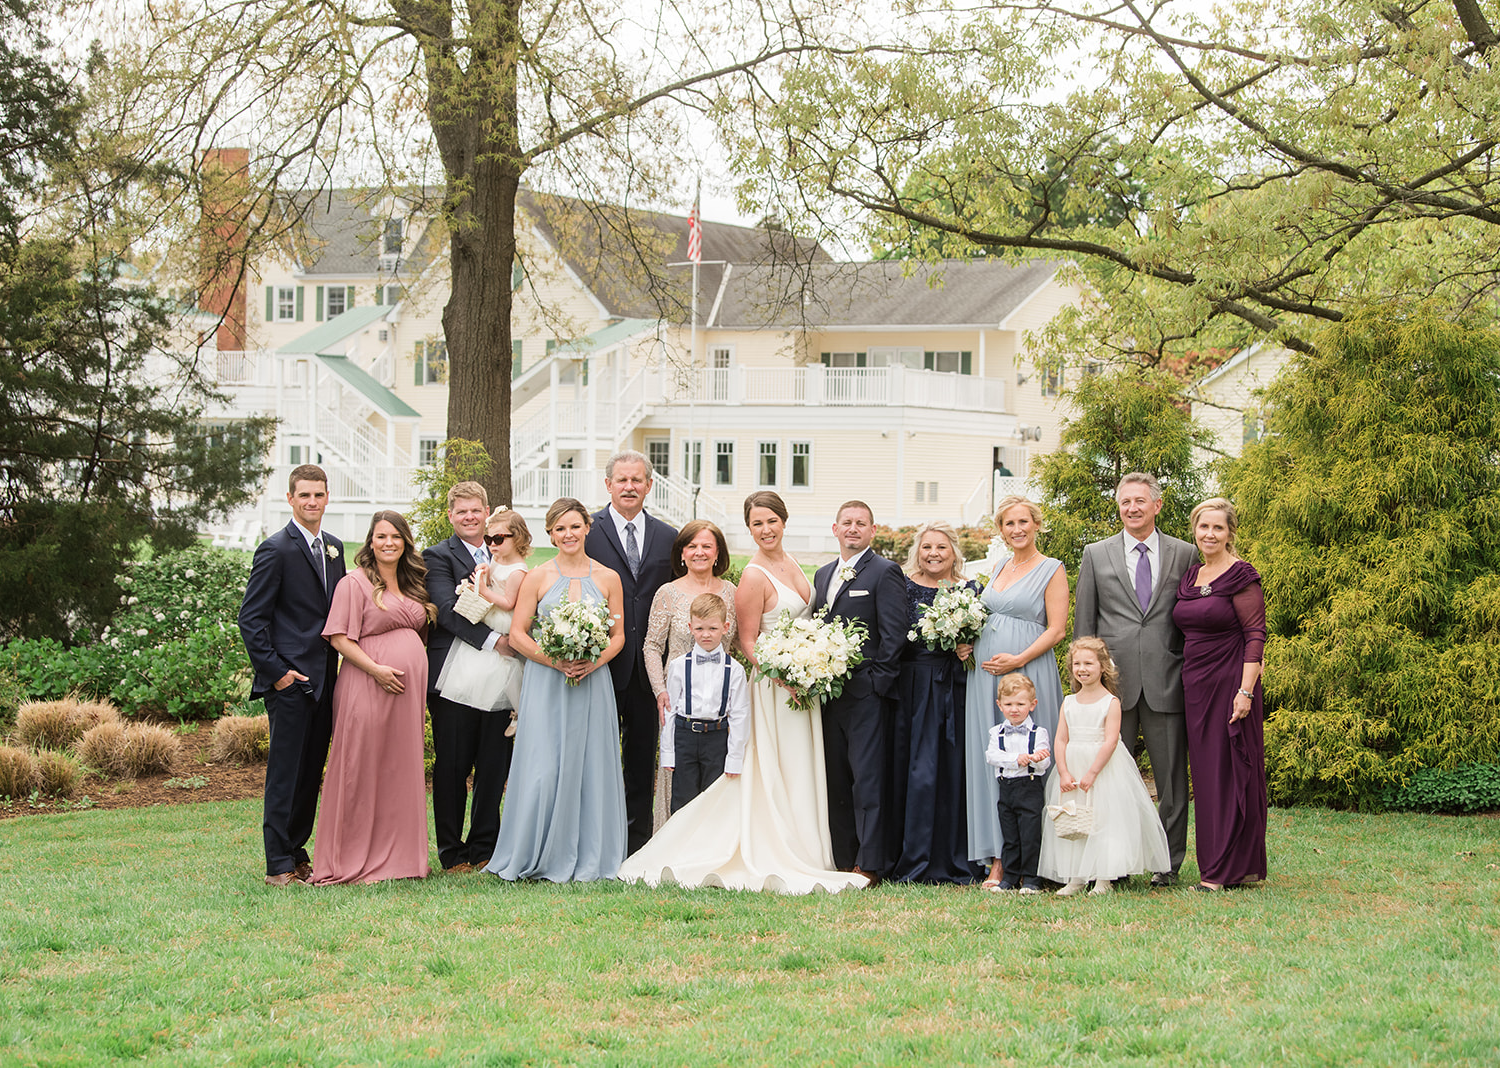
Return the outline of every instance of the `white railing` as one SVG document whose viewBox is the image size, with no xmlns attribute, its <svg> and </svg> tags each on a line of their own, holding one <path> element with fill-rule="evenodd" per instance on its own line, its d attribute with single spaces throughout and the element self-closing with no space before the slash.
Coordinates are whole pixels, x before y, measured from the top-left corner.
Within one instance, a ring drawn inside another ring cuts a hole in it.
<svg viewBox="0 0 1500 1068">
<path fill-rule="evenodd" d="M 902 367 L 832 368 L 816 364 L 803 367 L 772 368 L 758 367 L 680 370 L 660 376 L 660 395 L 667 404 L 792 405 L 827 406 L 910 406 L 957 410 L 1003 412 L 1005 404 L 1004 381 L 999 379 Z"/>
<path fill-rule="evenodd" d="M 741 401 L 746 404 L 804 404 L 806 374 L 803 368 L 794 368 L 790 370 L 775 368 L 742 368 Z"/>
<path fill-rule="evenodd" d="M 845 406 L 884 405 L 892 402 L 890 385 L 891 371 L 887 368 L 822 368 L 822 404 Z M 816 382 L 818 378 L 815 372 L 813 377 Z M 808 403 L 814 403 L 810 397 Z"/>
<path fill-rule="evenodd" d="M 514 477 L 512 485 L 513 505 L 517 507 L 545 508 L 560 497 L 571 497 L 588 502 L 602 495 L 603 471 L 583 468 L 532 468 Z"/>
<path fill-rule="evenodd" d="M 542 409 L 518 429 L 512 428 L 511 447 L 512 464 L 518 465 L 541 453 L 546 448 L 551 435 L 551 419 L 549 410 Z"/>
<path fill-rule="evenodd" d="M 693 488 L 683 482 L 659 474 L 654 477 L 648 504 L 654 514 L 678 526 L 692 518 L 708 519 L 725 530 L 729 515 L 719 502 L 703 493 L 699 486 L 695 506 Z"/>
<path fill-rule="evenodd" d="M 367 370 L 371 377 L 387 388 L 395 388 L 395 359 L 393 349 L 387 344 L 373 361 Z"/>
<path fill-rule="evenodd" d="M 389 466 L 360 467 L 325 463 L 324 468 L 329 478 L 329 497 L 342 503 L 356 502 L 387 506 L 405 512 L 418 492 L 412 477 L 417 468 L 410 466 Z M 285 485 L 292 469 L 292 465 L 279 465 L 273 469 L 270 483 L 273 487 Z"/>
<path fill-rule="evenodd" d="M 338 454 L 345 462 L 358 467 L 381 465 L 387 463 L 384 444 L 370 427 L 348 424 L 333 410 L 319 405 L 316 412 L 315 430 L 318 439 Z"/>
</svg>

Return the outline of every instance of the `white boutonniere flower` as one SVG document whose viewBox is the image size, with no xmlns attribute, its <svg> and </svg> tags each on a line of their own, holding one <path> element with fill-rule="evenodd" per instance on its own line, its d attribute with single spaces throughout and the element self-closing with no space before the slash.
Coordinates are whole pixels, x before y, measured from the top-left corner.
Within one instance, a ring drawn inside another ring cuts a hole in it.
<svg viewBox="0 0 1500 1068">
<path fill-rule="evenodd" d="M 325 551 L 329 559 L 337 560 L 341 554 L 340 547 L 330 543 L 325 546 Z"/>
<path fill-rule="evenodd" d="M 837 570 L 837 575 L 841 583 L 849 583 L 855 576 L 855 569 L 853 565 L 849 564 L 844 564 Z"/>
</svg>

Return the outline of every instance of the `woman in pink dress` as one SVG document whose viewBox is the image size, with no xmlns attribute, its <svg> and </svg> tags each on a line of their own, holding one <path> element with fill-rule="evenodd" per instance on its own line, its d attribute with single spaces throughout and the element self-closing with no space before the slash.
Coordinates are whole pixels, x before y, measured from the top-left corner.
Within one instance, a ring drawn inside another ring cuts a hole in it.
<svg viewBox="0 0 1500 1068">
<path fill-rule="evenodd" d="M 337 585 L 324 634 L 344 659 L 334 689 L 333 736 L 317 829 L 313 879 L 314 884 L 365 883 L 397 878 L 424 878 L 429 872 L 427 801 L 423 762 L 423 720 L 428 668 L 424 635 L 436 612 L 426 593 L 425 568 L 405 519 L 395 511 L 377 511 L 353 569 Z"/>
</svg>

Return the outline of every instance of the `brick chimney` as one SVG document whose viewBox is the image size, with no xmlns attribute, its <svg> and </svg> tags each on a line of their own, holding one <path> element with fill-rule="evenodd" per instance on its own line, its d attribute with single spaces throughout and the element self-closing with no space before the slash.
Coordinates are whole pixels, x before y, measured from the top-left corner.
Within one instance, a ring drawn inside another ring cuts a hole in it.
<svg viewBox="0 0 1500 1068">
<path fill-rule="evenodd" d="M 200 292 L 199 304 L 203 310 L 219 317 L 216 339 L 218 351 L 241 351 L 245 348 L 247 313 L 247 266 L 244 260 L 247 220 L 248 148 L 218 148 L 205 151 L 201 165 L 202 193 Z"/>
</svg>

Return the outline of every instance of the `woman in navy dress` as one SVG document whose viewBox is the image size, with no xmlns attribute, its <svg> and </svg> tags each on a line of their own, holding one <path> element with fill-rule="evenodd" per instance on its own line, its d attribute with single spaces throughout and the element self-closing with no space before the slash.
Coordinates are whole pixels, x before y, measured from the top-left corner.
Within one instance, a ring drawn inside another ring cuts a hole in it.
<svg viewBox="0 0 1500 1068">
<path fill-rule="evenodd" d="M 893 818 L 887 822 L 893 836 L 889 854 L 896 858 L 891 878 L 905 882 L 969 884 L 979 876 L 968 858 L 964 780 L 964 724 L 967 675 L 961 662 L 973 649 L 962 645 L 956 651 L 930 650 L 920 641 L 908 641 L 903 651 L 892 741 Z M 964 580 L 956 532 L 946 523 L 928 523 L 916 532 L 908 561 L 906 586 L 912 627 L 916 625 L 923 605 L 930 605 L 944 585 L 964 584 L 978 594 L 978 584 Z"/>
<path fill-rule="evenodd" d="M 1002 834 L 997 811 L 998 785 L 984 758 L 990 728 L 997 722 L 996 695 L 999 677 L 1017 670 L 1029 677 L 1036 688 L 1038 703 L 1032 719 L 1055 737 L 1062 697 L 1061 682 L 1054 650 L 1065 634 L 1068 614 L 1069 587 L 1065 570 L 1060 560 L 1044 556 L 1036 546 L 1036 536 L 1043 530 L 1040 508 L 1022 496 L 1008 496 L 999 502 L 994 523 L 1010 554 L 1000 560 L 981 598 L 991 614 L 975 646 L 976 669 L 970 672 L 966 700 L 965 767 L 970 859 L 991 866 L 985 887 L 1000 885 Z"/>
<path fill-rule="evenodd" d="M 610 673 L 601 669 L 623 648 L 622 585 L 617 573 L 585 555 L 584 545 L 591 518 L 583 505 L 568 497 L 553 503 L 546 516 L 546 529 L 559 554 L 528 574 L 518 593 L 510 635 L 511 649 L 527 658 L 519 703 L 515 750 L 495 853 L 485 870 L 507 880 L 584 881 L 615 878 L 626 853 L 626 821 L 618 719 Z M 529 631 L 534 618 L 544 618 L 564 600 L 606 603 L 612 618 L 609 643 L 597 661 L 555 660 L 541 650 Z"/>
<path fill-rule="evenodd" d="M 1266 837 L 1267 816 L 1261 663 L 1266 635 L 1264 593 L 1256 569 L 1233 553 L 1238 519 L 1232 502 L 1216 497 L 1198 504 L 1189 522 L 1204 562 L 1190 566 L 1180 583 L 1173 618 L 1184 636 L 1183 682 L 1200 890 L 1217 892 L 1227 886 L 1263 880 L 1267 873 Z"/>
</svg>

